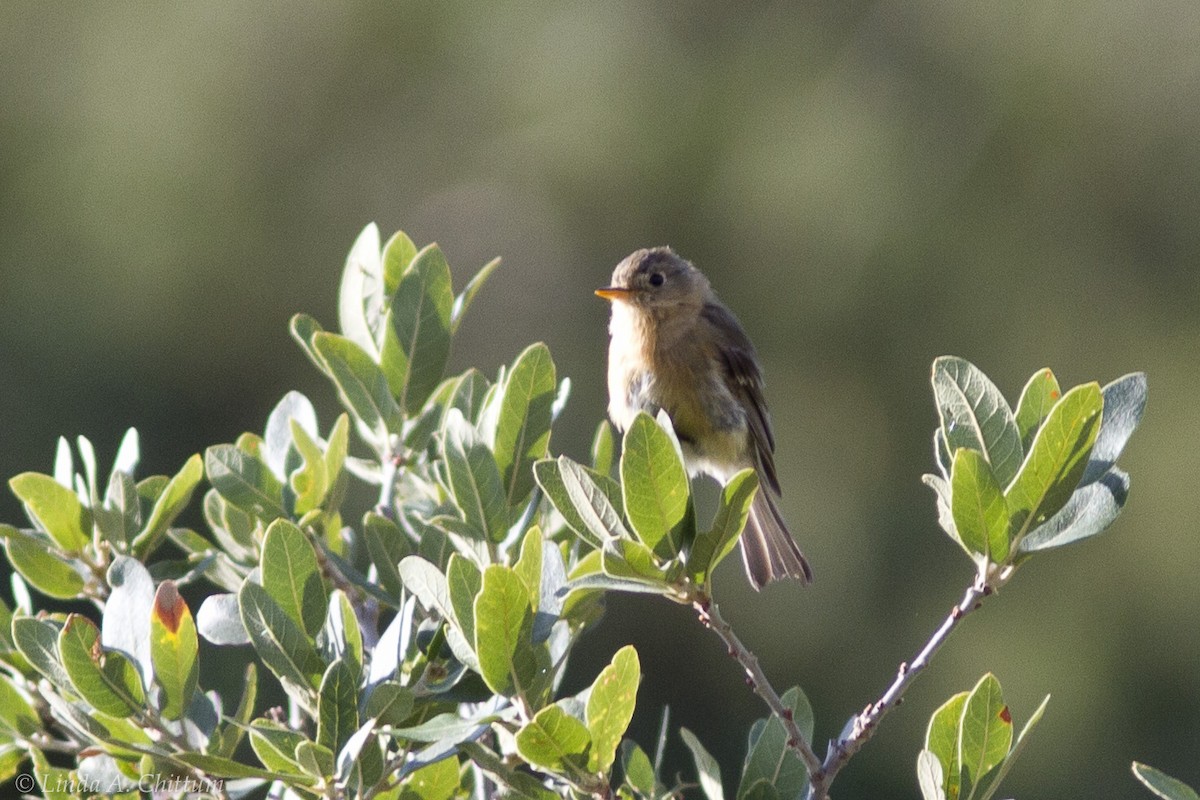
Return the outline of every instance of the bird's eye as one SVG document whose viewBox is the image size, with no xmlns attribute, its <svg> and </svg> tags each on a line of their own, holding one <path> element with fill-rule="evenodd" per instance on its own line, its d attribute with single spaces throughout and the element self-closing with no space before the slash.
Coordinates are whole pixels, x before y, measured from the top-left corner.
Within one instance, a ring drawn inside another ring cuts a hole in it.
<svg viewBox="0 0 1200 800">
<path fill-rule="evenodd" d="M 665 276 L 659 272 L 655 272 L 650 275 L 649 282 L 652 286 L 658 287 L 663 285 L 665 281 Z"/>
</svg>

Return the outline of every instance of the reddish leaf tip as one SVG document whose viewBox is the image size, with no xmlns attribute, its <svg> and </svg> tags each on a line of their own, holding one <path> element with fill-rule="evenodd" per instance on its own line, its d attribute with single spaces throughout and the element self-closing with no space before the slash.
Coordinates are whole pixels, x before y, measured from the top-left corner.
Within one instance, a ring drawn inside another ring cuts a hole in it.
<svg viewBox="0 0 1200 800">
<path fill-rule="evenodd" d="M 174 582 L 166 579 L 159 587 L 155 595 L 153 612 L 155 616 L 171 634 L 177 634 L 183 616 L 187 609 L 186 603 L 180 595 Z"/>
</svg>

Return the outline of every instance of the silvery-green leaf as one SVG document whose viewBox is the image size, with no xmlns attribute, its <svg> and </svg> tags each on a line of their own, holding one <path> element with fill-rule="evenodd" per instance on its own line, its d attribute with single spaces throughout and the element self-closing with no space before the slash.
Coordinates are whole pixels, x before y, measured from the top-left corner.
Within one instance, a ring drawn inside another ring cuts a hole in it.
<svg viewBox="0 0 1200 800">
<path fill-rule="evenodd" d="M 1023 455 L 1019 433 L 1011 410 L 1000 392 L 985 374 L 966 360 L 951 356 L 944 356 L 934 360 L 932 382 L 948 450 L 951 454 L 962 446 L 978 450 L 987 458 L 1000 485 L 1006 487 L 1021 466 Z"/>
</svg>

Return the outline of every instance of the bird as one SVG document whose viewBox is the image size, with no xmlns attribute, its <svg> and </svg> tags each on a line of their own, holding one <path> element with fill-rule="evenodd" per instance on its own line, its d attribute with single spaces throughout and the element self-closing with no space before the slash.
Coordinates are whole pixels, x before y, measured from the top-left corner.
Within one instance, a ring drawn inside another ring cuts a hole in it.
<svg viewBox="0 0 1200 800">
<path fill-rule="evenodd" d="M 773 581 L 790 578 L 809 584 L 813 574 L 779 510 L 781 491 L 774 460 L 775 439 L 763 392 L 764 381 L 754 346 L 736 317 L 718 298 L 703 272 L 665 246 L 637 250 L 616 265 L 609 284 L 594 293 L 610 302 L 608 370 L 609 417 L 619 431 L 627 430 L 640 410 L 655 415 L 662 409 L 671 420 L 689 475 L 708 474 L 722 483 L 749 466 L 756 471 L 760 485 L 751 506 L 740 546 L 748 579 L 756 591 Z"/>
</svg>

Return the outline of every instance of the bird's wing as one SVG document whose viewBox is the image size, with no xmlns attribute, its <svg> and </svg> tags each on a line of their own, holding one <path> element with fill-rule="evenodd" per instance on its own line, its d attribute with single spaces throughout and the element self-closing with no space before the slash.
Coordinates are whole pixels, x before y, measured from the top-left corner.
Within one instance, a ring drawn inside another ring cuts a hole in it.
<svg viewBox="0 0 1200 800">
<path fill-rule="evenodd" d="M 733 314 L 720 303 L 706 303 L 701 314 L 714 329 L 719 352 L 729 379 L 729 386 L 745 411 L 754 450 L 756 466 L 760 476 L 777 495 L 781 492 L 773 457 L 775 444 L 770 418 L 763 393 L 763 380 L 753 345 Z"/>
</svg>

